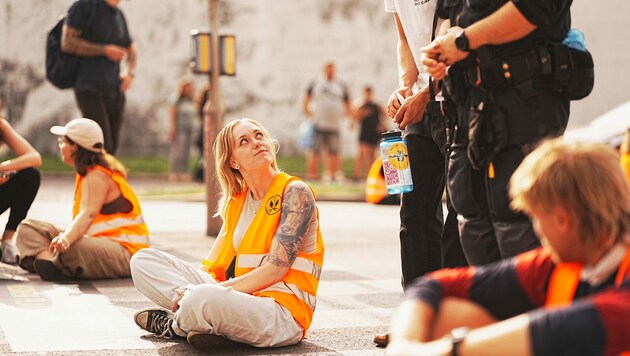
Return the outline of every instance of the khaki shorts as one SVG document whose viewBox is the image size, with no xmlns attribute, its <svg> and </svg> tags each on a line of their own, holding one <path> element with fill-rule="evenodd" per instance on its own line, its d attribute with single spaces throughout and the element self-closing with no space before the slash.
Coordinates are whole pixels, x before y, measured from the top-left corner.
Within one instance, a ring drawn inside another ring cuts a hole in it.
<svg viewBox="0 0 630 356">
<path fill-rule="evenodd" d="M 314 153 L 321 154 L 324 149 L 331 155 L 337 155 L 339 151 L 340 139 L 339 132 L 322 130 L 317 129 L 316 133 L 315 142 L 313 149 Z"/>
</svg>

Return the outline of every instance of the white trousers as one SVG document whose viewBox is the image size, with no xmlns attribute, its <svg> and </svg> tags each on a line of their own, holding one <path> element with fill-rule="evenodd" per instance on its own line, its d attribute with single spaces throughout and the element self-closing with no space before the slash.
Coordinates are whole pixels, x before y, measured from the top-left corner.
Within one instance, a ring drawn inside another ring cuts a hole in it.
<svg viewBox="0 0 630 356">
<path fill-rule="evenodd" d="M 173 304 L 186 289 L 188 290 L 180 302 L 172 327 L 176 334 L 185 337 L 189 332 L 194 331 L 217 334 L 238 342 L 258 347 L 284 346 L 298 343 L 303 338 L 303 330 L 288 310 L 271 298 L 254 296 L 236 291 L 232 288 L 219 286 L 211 275 L 172 255 L 155 249 L 147 248 L 137 252 L 131 259 L 131 272 L 134 283 L 137 289 L 160 307 L 171 310 Z"/>
</svg>

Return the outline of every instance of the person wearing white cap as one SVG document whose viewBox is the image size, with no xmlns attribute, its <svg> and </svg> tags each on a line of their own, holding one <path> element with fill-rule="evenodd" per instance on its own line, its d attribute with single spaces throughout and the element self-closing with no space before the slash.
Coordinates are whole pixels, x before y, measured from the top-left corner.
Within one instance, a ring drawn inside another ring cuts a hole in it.
<svg viewBox="0 0 630 356">
<path fill-rule="evenodd" d="M 54 126 L 49 130 L 59 137 L 59 147 L 62 161 L 76 169 L 75 198 L 73 209 L 73 220 L 67 229 L 63 230 L 49 223 L 28 219 L 24 220 L 17 228 L 16 243 L 22 267 L 30 272 L 39 274 L 44 281 L 60 281 L 78 279 L 91 279 L 122 278 L 130 276 L 129 262 L 133 254 L 142 248 L 149 247 L 148 230 L 143 218 L 139 202 L 134 192 L 126 180 L 126 171 L 123 165 L 103 149 L 103 133 L 100 127 L 95 121 L 84 118 L 71 120 L 66 126 Z"/>
</svg>

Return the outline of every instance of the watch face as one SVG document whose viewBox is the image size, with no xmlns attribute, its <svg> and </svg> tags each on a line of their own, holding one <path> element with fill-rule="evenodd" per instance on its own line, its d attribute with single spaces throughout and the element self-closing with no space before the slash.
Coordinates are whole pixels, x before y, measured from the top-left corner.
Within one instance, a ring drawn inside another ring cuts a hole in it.
<svg viewBox="0 0 630 356">
<path fill-rule="evenodd" d="M 465 34 L 465 31 L 460 32 L 455 39 L 455 44 L 458 49 L 462 51 L 470 51 L 468 39 Z"/>
</svg>

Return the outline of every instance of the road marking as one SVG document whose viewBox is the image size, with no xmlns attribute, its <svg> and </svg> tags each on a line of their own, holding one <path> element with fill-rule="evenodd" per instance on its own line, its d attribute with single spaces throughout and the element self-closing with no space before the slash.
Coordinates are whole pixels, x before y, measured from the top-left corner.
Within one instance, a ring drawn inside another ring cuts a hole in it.
<svg viewBox="0 0 630 356">
<path fill-rule="evenodd" d="M 317 311 L 314 314 L 313 320 L 310 330 L 324 329 L 358 327 L 372 327 L 388 325 L 394 313 L 395 309 L 387 308 L 367 308 L 365 309 L 343 310 L 342 309 Z"/>
<path fill-rule="evenodd" d="M 14 352 L 35 352 L 58 351 L 94 350 L 156 349 L 152 342 L 140 338 L 145 333 L 137 326 L 93 286 L 88 283 L 62 285 L 42 282 L 32 282 L 28 284 L 14 283 L 0 283 L 0 323 L 7 341 Z M 32 341 L 35 337 L 37 342 Z"/>
</svg>

